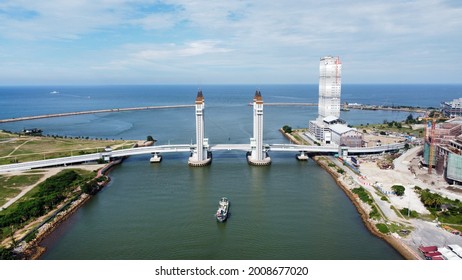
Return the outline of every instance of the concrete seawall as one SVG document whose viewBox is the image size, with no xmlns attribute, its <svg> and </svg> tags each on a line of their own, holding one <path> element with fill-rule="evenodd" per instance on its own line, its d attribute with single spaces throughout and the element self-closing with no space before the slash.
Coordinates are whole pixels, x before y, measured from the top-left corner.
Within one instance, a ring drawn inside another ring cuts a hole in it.
<svg viewBox="0 0 462 280">
<path fill-rule="evenodd" d="M 194 105 L 168 105 L 166 106 L 148 106 L 142 107 L 120 108 L 94 110 L 74 112 L 62 113 L 33 116 L 19 117 L 0 120 L 0 123 L 16 122 L 21 121 L 40 119 L 49 118 L 61 117 L 81 115 L 88 114 L 111 113 L 118 112 L 132 111 L 145 110 L 164 109 L 183 108 L 187 108 L 194 107 Z"/>
</svg>

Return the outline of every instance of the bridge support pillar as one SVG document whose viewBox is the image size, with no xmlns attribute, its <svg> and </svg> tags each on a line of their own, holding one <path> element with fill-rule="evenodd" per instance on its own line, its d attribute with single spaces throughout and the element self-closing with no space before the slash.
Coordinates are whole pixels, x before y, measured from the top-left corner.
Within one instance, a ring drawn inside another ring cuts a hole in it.
<svg viewBox="0 0 462 280">
<path fill-rule="evenodd" d="M 308 154 L 304 151 L 300 151 L 300 154 L 296 156 L 297 160 L 302 161 L 307 161 L 308 159 Z"/>
<path fill-rule="evenodd" d="M 199 90 L 196 99 L 195 104 L 196 126 L 196 145 L 192 147 L 192 151 L 188 163 L 191 166 L 205 166 L 210 164 L 212 160 L 211 152 L 209 150 L 208 138 L 204 138 L 204 109 L 205 107 L 204 98 L 201 90 Z"/>
<path fill-rule="evenodd" d="M 250 165 L 256 165 L 260 166 L 265 165 L 271 165 L 271 159 L 267 154 L 268 149 L 264 149 L 263 142 L 263 100 L 260 91 L 257 90 L 254 97 L 253 104 L 253 138 L 250 139 L 250 146 L 251 150 L 247 154 L 247 160 Z"/>
<path fill-rule="evenodd" d="M 340 158 L 347 159 L 348 155 L 348 147 L 346 146 L 339 146 L 338 157 Z"/>
<path fill-rule="evenodd" d="M 162 159 L 162 156 L 158 153 L 153 153 L 151 159 L 150 157 L 150 162 L 153 163 L 160 163 Z"/>
</svg>

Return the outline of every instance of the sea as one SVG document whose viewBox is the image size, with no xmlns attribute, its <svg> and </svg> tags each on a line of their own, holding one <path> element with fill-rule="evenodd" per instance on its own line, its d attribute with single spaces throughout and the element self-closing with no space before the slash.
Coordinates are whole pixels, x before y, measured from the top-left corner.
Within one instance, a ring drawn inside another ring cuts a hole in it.
<svg viewBox="0 0 462 280">
<path fill-rule="evenodd" d="M 312 161 L 298 162 L 293 154 L 271 154 L 272 166 L 258 167 L 247 165 L 245 155 L 236 151 L 214 152 L 212 165 L 200 169 L 187 166 L 188 153 L 164 154 L 161 164 L 150 164 L 148 155 L 130 157 L 110 172 L 111 183 L 62 224 L 41 243 L 48 249 L 41 258 L 57 260 L 101 259 L 150 260 L 268 259 L 335 260 L 402 259 L 401 255 L 385 242 L 371 234 L 365 227 L 353 205 L 327 172 Z M 265 103 L 316 103 L 318 98 L 318 85 L 163 85 L 71 86 L 0 86 L 0 119 L 48 114 L 91 110 L 149 106 L 194 104 L 198 89 L 202 90 L 205 100 L 205 134 L 211 144 L 248 143 L 252 133 L 252 102 L 256 89 L 261 92 Z M 195 142 L 195 117 L 193 107 L 93 114 L 33 120 L 0 124 L 0 129 L 14 132 L 29 128 L 41 128 L 44 135 L 77 136 L 102 139 L 145 139 L 149 135 L 155 138 L 158 144 L 187 144 Z M 402 105 L 439 108 L 440 102 L 462 97 L 462 85 L 346 85 L 342 86 L 342 102 L 376 105 Z M 264 111 L 264 143 L 289 143 L 277 130 L 286 124 L 294 128 L 305 128 L 317 115 L 317 106 L 265 106 Z M 353 125 L 405 119 L 410 112 L 350 110 L 341 113 L 341 118 Z M 219 200 L 223 195 L 231 200 L 230 217 L 226 223 L 217 223 L 214 216 Z"/>
</svg>

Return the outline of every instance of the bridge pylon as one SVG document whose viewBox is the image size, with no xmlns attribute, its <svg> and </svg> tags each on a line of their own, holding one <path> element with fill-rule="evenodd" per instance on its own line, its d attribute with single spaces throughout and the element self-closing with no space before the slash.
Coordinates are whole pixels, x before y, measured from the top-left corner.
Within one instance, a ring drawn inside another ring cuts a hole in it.
<svg viewBox="0 0 462 280">
<path fill-rule="evenodd" d="M 212 160 L 212 156 L 209 150 L 209 146 L 208 139 L 204 137 L 205 132 L 204 121 L 204 114 L 205 104 L 203 95 L 201 90 L 199 90 L 196 98 L 195 105 L 196 127 L 196 144 L 191 147 L 191 156 L 189 157 L 188 164 L 191 166 L 205 166 L 210 164 Z"/>
<path fill-rule="evenodd" d="M 271 165 L 271 159 L 268 155 L 267 151 L 268 149 L 264 147 L 263 142 L 263 100 L 260 91 L 257 90 L 254 97 L 253 102 L 253 136 L 250 140 L 250 150 L 247 154 L 247 160 L 250 165 Z"/>
</svg>

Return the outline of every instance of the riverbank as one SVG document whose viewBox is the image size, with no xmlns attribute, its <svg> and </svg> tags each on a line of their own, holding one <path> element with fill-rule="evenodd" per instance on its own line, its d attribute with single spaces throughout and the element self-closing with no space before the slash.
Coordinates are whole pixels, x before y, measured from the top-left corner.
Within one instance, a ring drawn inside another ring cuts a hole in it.
<svg viewBox="0 0 462 280">
<path fill-rule="evenodd" d="M 389 244 L 406 259 L 410 260 L 414 260 L 421 259 L 418 255 L 403 242 L 393 236 L 381 233 L 377 228 L 375 223 L 369 218 L 369 210 L 366 205 L 362 203 L 357 195 L 352 192 L 348 186 L 348 184 L 337 171 L 337 167 L 335 164 L 331 167 L 329 164 L 330 160 L 323 156 L 313 156 L 312 158 L 316 163 L 330 174 L 337 184 L 347 196 L 353 204 L 357 210 L 363 222 L 366 227 L 373 235 L 378 237 L 382 239 Z M 291 141 L 297 144 L 301 144 L 299 140 L 292 135 L 286 133 L 280 128 L 280 132 L 287 138 Z"/>
<path fill-rule="evenodd" d="M 46 252 L 46 248 L 40 245 L 42 241 L 62 224 L 66 220 L 70 217 L 81 207 L 92 198 L 92 195 L 82 193 L 77 199 L 69 201 L 58 207 L 58 210 L 51 214 L 49 212 L 44 219 L 44 222 L 36 228 L 28 232 L 22 239 L 26 239 L 27 236 L 35 234 L 35 238 L 30 241 L 20 245 L 19 250 L 22 251 L 23 259 L 30 260 L 34 260 L 38 259 Z M 109 163 L 100 169 L 94 179 L 97 179 L 103 176 L 107 177 L 98 184 L 100 190 L 106 186 L 110 181 L 110 177 L 106 176 L 112 167 L 121 163 L 124 159 L 120 159 Z"/>
<path fill-rule="evenodd" d="M 399 240 L 392 236 L 381 233 L 377 228 L 374 222 L 369 218 L 369 214 L 368 212 L 359 199 L 359 197 L 353 193 L 351 191 L 348 187 L 348 184 L 344 181 L 339 173 L 328 165 L 329 160 L 324 157 L 320 156 L 314 156 L 313 159 L 316 163 L 328 172 L 347 196 L 353 204 L 357 210 L 367 229 L 374 235 L 382 239 L 392 246 L 396 250 L 406 259 L 411 260 L 422 259 L 417 255 L 405 244 Z"/>
</svg>

